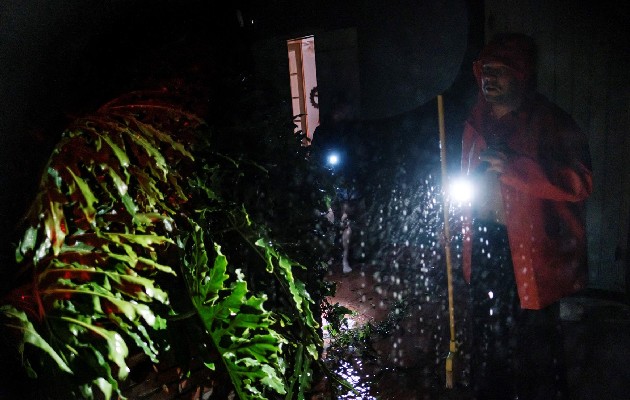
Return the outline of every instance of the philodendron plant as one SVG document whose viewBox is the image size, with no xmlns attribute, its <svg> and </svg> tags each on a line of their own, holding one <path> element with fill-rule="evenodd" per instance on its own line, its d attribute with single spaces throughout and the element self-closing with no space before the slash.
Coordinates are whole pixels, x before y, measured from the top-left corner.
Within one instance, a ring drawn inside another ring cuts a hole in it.
<svg viewBox="0 0 630 400">
<path fill-rule="evenodd" d="M 275 244 L 263 221 L 254 221 L 241 198 L 229 198 L 230 186 L 247 180 L 248 168 L 263 177 L 268 171 L 265 166 L 245 160 L 241 155 L 222 153 L 216 150 L 217 135 L 207 123 L 169 100 L 163 92 L 131 94 L 108 103 L 92 115 L 79 118 L 69 126 L 50 157 L 16 252 L 17 283 L 0 305 L 3 330 L 7 333 L 31 378 L 48 383 L 47 394 L 69 398 L 122 397 L 121 384 L 129 374 L 128 357 L 132 352 L 142 352 L 156 363 L 171 344 L 165 329 L 173 319 L 191 318 L 199 324 L 207 342 L 220 357 L 220 365 L 207 360 L 206 367 L 226 372 L 239 399 L 301 399 L 309 388 L 322 344 L 315 304 L 304 284 L 305 268 Z M 298 146 L 299 138 L 289 139 Z"/>
</svg>

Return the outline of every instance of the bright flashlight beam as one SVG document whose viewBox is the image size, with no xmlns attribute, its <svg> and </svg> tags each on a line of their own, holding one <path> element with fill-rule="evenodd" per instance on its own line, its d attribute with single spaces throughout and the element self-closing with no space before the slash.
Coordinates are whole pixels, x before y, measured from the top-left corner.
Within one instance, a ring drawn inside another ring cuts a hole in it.
<svg viewBox="0 0 630 400">
<path fill-rule="evenodd" d="M 451 197 L 455 202 L 462 203 L 466 203 L 471 201 L 473 197 L 474 193 L 474 188 L 471 181 L 467 179 L 463 178 L 459 178 L 452 181 L 450 185 L 450 193 Z"/>
<path fill-rule="evenodd" d="M 339 162 L 339 156 L 336 154 L 330 154 L 328 157 L 328 164 L 333 165 L 333 166 L 338 164 Z"/>
</svg>

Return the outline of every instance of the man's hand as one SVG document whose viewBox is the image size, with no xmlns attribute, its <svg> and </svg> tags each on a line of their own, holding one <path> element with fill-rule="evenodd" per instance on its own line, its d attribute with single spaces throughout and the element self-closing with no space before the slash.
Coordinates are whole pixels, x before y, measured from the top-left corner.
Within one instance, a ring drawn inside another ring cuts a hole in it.
<svg viewBox="0 0 630 400">
<path fill-rule="evenodd" d="M 487 171 L 493 171 L 501 174 L 504 172 L 506 163 L 508 158 L 505 153 L 497 150 L 491 149 L 487 149 L 480 153 L 479 159 L 483 162 L 487 162 L 489 165 Z"/>
</svg>

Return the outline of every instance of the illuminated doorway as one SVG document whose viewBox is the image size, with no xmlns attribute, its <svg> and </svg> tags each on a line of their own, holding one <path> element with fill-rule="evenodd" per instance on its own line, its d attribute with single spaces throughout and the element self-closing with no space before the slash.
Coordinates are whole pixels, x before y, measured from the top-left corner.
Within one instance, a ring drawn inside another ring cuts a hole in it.
<svg viewBox="0 0 630 400">
<path fill-rule="evenodd" d="M 315 59 L 315 50 L 314 35 L 301 38 L 293 39 L 287 41 L 289 64 L 289 70 L 293 115 L 295 116 L 296 132 L 301 130 L 305 133 L 309 140 L 312 140 L 314 130 L 319 124 L 319 103 Z"/>
</svg>

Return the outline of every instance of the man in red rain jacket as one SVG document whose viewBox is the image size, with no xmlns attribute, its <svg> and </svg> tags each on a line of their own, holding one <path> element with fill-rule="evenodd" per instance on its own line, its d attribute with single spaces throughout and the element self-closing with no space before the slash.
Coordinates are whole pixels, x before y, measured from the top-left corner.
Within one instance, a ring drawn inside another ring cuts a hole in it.
<svg viewBox="0 0 630 400">
<path fill-rule="evenodd" d="M 476 182 L 476 193 L 463 227 L 463 265 L 465 280 L 470 283 L 472 328 L 471 381 L 478 393 L 479 399 L 554 399 L 566 396 L 562 358 L 562 340 L 558 315 L 558 300 L 585 287 L 587 278 L 587 262 L 584 201 L 592 192 L 592 178 L 587 138 L 570 116 L 535 90 L 536 45 L 530 37 L 520 34 L 502 34 L 496 36 L 482 51 L 472 68 L 480 90 L 479 98 L 466 123 L 462 143 L 462 170 Z"/>
</svg>

